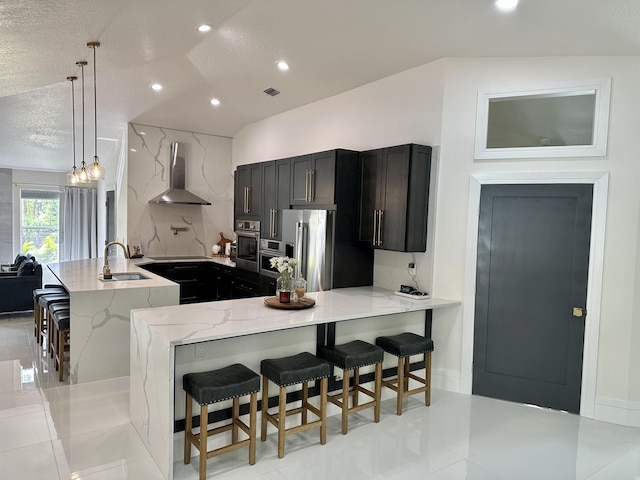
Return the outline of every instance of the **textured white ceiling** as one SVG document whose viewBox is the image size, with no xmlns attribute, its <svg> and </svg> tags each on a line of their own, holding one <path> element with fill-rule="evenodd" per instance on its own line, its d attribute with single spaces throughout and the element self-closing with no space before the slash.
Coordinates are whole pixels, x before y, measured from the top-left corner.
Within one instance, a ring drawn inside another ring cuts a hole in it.
<svg viewBox="0 0 640 480">
<path fill-rule="evenodd" d="M 520 9 L 508 15 L 495 11 L 492 0 L 40 0 L 1 0 L 0 5 L 0 167 L 68 171 L 71 159 L 71 97 L 67 75 L 80 75 L 75 61 L 90 60 L 86 71 L 86 159 L 93 154 L 92 52 L 85 43 L 96 40 L 103 44 L 97 51 L 98 111 L 98 137 L 118 140 L 129 122 L 232 137 L 244 125 L 443 57 L 476 56 L 640 55 L 640 3 L 636 0 L 520 0 Z M 99 141 L 99 154 L 104 158 L 114 152 L 114 141 Z M 288 60 L 292 70 L 281 73 L 274 65 L 278 59 Z M 204 35 L 195 29 L 200 23 L 212 24 L 214 30 Z M 262 92 L 270 86 L 283 93 L 271 98 Z M 156 81 L 165 86 L 158 94 L 148 87 Z M 217 109 L 208 104 L 212 96 L 223 102 Z"/>
</svg>

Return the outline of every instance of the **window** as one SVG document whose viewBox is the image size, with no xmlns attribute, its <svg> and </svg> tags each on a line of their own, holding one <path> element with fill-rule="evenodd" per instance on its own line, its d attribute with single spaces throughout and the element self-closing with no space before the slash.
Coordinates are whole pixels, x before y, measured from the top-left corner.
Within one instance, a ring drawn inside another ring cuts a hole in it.
<svg viewBox="0 0 640 480">
<path fill-rule="evenodd" d="M 60 217 L 60 192 L 55 190 L 20 189 L 20 239 L 21 251 L 25 253 L 30 252 L 42 263 L 58 262 L 59 258 L 59 243 L 60 233 L 59 229 Z"/>
</svg>

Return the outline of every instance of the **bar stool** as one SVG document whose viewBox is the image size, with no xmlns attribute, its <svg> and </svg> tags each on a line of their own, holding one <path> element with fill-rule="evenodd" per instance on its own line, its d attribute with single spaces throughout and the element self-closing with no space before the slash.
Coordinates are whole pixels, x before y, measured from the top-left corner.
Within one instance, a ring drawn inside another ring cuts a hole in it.
<svg viewBox="0 0 640 480">
<path fill-rule="evenodd" d="M 57 333 L 55 324 L 52 320 L 52 314 L 55 312 L 70 312 L 70 305 L 69 300 L 53 299 L 53 302 L 50 303 L 46 311 L 47 313 L 47 331 L 42 333 L 43 343 L 45 337 L 47 340 L 48 350 L 51 358 L 55 358 L 55 344 L 57 337 Z"/>
<path fill-rule="evenodd" d="M 48 316 L 48 312 L 50 305 L 57 303 L 69 303 L 71 297 L 66 293 L 55 293 L 42 295 L 38 298 L 38 302 L 39 306 L 43 308 L 43 320 L 46 331 L 48 343 L 47 346 L 48 351 L 52 353 L 51 350 L 51 345 L 52 339 L 51 328 L 47 328 L 50 324 Z M 41 329 L 41 337 L 44 330 Z"/>
<path fill-rule="evenodd" d="M 206 463 L 209 458 L 229 452 L 240 448 L 249 445 L 249 465 L 255 464 L 256 454 L 256 437 L 257 393 L 260 388 L 260 376 L 242 364 L 236 364 L 216 370 L 199 373 L 192 373 L 183 375 L 183 388 L 186 393 L 184 464 L 190 464 L 192 443 L 198 450 L 200 455 L 199 464 L 199 479 L 204 480 L 206 476 Z M 208 430 L 208 404 L 233 399 L 231 422 L 220 427 Z M 213 435 L 232 430 L 232 438 L 231 443 L 211 451 L 207 451 L 207 437 Z M 250 408 L 249 427 L 239 419 L 239 397 L 250 395 Z M 192 430 L 192 399 L 200 405 L 200 432 L 196 435 Z M 246 440 L 238 441 L 238 428 L 242 429 L 248 436 Z"/>
<path fill-rule="evenodd" d="M 423 337 L 412 333 L 404 333 L 393 336 L 381 336 L 376 339 L 376 345 L 380 346 L 384 351 L 389 353 L 398 357 L 397 378 L 387 381 L 383 380 L 382 384 L 397 392 L 397 415 L 402 415 L 403 401 L 404 397 L 423 392 L 425 393 L 425 405 L 430 406 L 431 380 L 431 353 L 434 349 L 434 345 L 432 339 Z M 410 357 L 419 354 L 425 354 L 425 378 L 418 377 L 410 372 Z M 409 390 L 409 379 L 415 380 L 425 385 L 415 389 Z"/>
<path fill-rule="evenodd" d="M 43 288 L 35 289 L 33 290 L 34 308 L 34 335 L 38 341 L 39 344 L 42 344 L 41 332 L 46 329 L 46 325 L 43 307 L 39 305 L 38 300 L 42 295 L 65 294 L 66 292 L 63 286 L 47 285 Z"/>
<path fill-rule="evenodd" d="M 49 319 L 54 338 L 52 344 L 56 370 L 59 372 L 59 381 L 63 381 L 64 377 L 64 367 L 66 359 L 66 353 L 70 351 L 69 339 L 70 327 L 70 315 L 69 310 L 54 307 L 59 307 L 59 305 L 52 305 L 50 312 Z"/>
<path fill-rule="evenodd" d="M 287 435 L 318 427 L 320 428 L 320 441 L 322 445 L 326 444 L 326 421 L 328 378 L 331 373 L 331 367 L 329 363 L 307 352 L 304 352 L 296 355 L 274 359 L 266 359 L 261 361 L 261 372 L 263 376 L 262 398 L 261 441 L 265 441 L 267 433 L 267 422 L 272 423 L 278 430 L 278 458 L 284 458 L 284 440 Z M 286 387 L 302 383 L 302 403 L 300 407 L 288 410 L 286 408 Z M 268 388 L 269 380 L 279 386 L 278 412 L 273 414 L 268 413 Z M 320 408 L 318 409 L 308 402 L 308 382 L 320 379 Z M 301 424 L 294 427 L 286 428 L 286 416 L 301 414 Z M 307 422 L 307 414 L 309 410 L 320 419 L 312 422 Z"/>
<path fill-rule="evenodd" d="M 343 370 L 342 385 L 341 393 L 328 396 L 327 400 L 342 408 L 342 433 L 346 435 L 348 427 L 348 415 L 374 406 L 374 420 L 377 424 L 380 419 L 380 404 L 382 373 L 382 364 L 384 356 L 384 352 L 382 348 L 360 340 L 356 340 L 345 344 L 328 347 L 321 347 L 320 356 Z M 374 383 L 374 393 L 359 384 L 359 368 L 375 364 Z M 359 405 L 358 392 L 364 393 L 374 400 Z M 353 370 L 353 386 L 350 391 L 349 384 L 351 370 Z M 352 407 L 349 409 L 349 397 L 352 397 Z"/>
</svg>

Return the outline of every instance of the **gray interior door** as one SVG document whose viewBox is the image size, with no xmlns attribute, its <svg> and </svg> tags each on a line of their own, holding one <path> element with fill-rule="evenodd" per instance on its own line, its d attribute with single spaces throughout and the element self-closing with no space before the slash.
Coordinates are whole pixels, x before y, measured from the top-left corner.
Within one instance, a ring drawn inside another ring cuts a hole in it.
<svg viewBox="0 0 640 480">
<path fill-rule="evenodd" d="M 553 185 L 487 185 L 482 187 L 480 202 L 474 335 L 473 394 L 532 404 L 579 413 L 585 314 L 593 190 L 592 185 Z"/>
</svg>

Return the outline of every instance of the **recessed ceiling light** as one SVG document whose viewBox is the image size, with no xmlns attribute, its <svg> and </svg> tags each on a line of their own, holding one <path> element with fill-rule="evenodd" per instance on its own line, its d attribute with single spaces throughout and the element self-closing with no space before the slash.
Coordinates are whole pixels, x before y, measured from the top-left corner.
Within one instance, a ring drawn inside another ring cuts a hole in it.
<svg viewBox="0 0 640 480">
<path fill-rule="evenodd" d="M 198 31 L 205 33 L 210 31 L 212 28 L 211 26 L 206 24 L 203 24 L 198 27 Z"/>
<path fill-rule="evenodd" d="M 220 100 L 216 98 L 212 98 L 210 101 L 211 105 L 216 106 L 220 105 Z"/>
<path fill-rule="evenodd" d="M 162 90 L 163 86 L 161 84 L 155 83 L 151 85 L 151 87 L 154 91 L 158 91 Z"/>
<path fill-rule="evenodd" d="M 141 134 L 139 135 L 146 135 L 146 132 L 142 131 L 138 132 Z"/>
<path fill-rule="evenodd" d="M 136 152 L 138 151 L 134 148 L 130 148 L 130 151 L 132 152 Z"/>
<path fill-rule="evenodd" d="M 495 6 L 500 10 L 506 12 L 512 11 L 516 9 L 519 0 L 496 0 L 495 2 Z"/>
<path fill-rule="evenodd" d="M 289 66 L 285 61 L 277 61 L 276 64 L 279 69 L 283 71 L 285 71 L 289 70 L 290 67 Z"/>
</svg>

